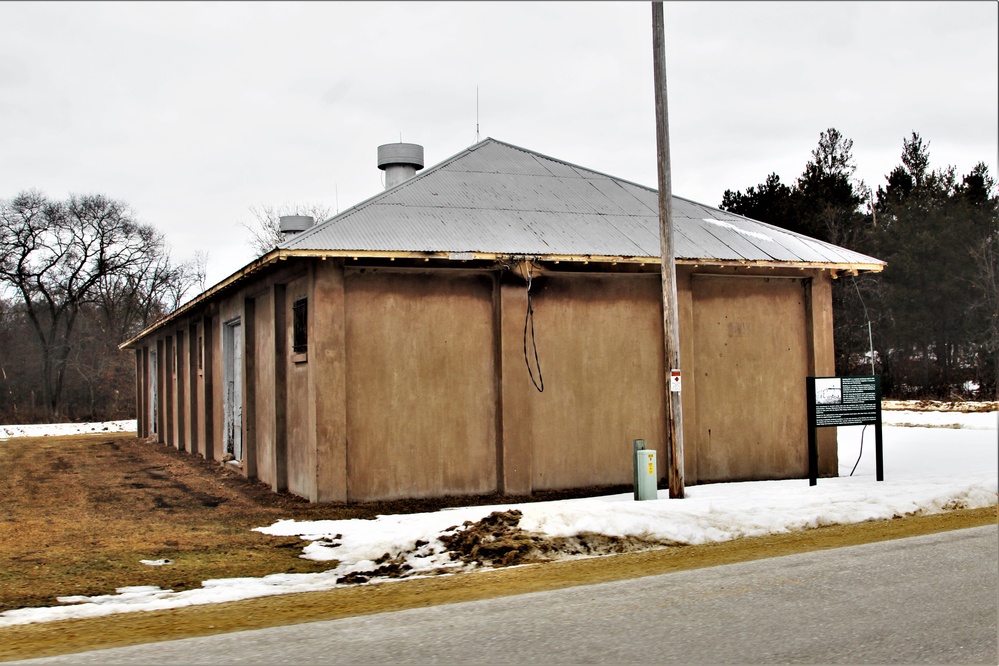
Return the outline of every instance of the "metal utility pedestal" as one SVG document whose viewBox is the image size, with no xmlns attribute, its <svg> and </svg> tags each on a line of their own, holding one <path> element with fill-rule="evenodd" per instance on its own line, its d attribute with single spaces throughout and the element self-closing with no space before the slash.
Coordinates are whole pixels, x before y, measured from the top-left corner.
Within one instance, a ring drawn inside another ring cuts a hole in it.
<svg viewBox="0 0 999 666">
<path fill-rule="evenodd" d="M 658 476 L 655 450 L 646 449 L 646 443 L 644 439 L 634 439 L 633 443 L 634 481 L 634 497 L 635 501 L 658 499 L 657 480 Z"/>
</svg>

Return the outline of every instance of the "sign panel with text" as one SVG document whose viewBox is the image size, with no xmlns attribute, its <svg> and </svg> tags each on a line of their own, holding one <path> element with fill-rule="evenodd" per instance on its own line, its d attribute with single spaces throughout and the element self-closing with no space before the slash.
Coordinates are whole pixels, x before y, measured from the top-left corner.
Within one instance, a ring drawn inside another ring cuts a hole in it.
<svg viewBox="0 0 999 666">
<path fill-rule="evenodd" d="M 818 473 L 818 459 L 816 429 L 820 427 L 832 427 L 862 425 L 874 425 L 876 437 L 876 477 L 878 481 L 883 481 L 883 464 L 881 410 L 881 376 L 847 376 L 843 377 L 807 377 L 809 477 L 811 486 L 816 484 Z"/>
</svg>

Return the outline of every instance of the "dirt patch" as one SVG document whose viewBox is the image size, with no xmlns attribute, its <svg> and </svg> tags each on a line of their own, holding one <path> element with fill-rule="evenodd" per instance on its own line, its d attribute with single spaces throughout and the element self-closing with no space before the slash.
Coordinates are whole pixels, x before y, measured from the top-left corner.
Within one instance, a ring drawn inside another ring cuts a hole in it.
<svg viewBox="0 0 999 666">
<path fill-rule="evenodd" d="M 450 552 L 450 559 L 477 566 L 500 567 L 538 563 L 567 557 L 618 554 L 665 547 L 676 544 L 633 537 L 620 537 L 591 533 L 582 533 L 569 537 L 551 537 L 529 533 L 518 526 L 523 513 L 516 509 L 502 512 L 494 512 L 476 522 L 467 521 L 460 527 L 448 528 L 440 540 Z"/>
</svg>

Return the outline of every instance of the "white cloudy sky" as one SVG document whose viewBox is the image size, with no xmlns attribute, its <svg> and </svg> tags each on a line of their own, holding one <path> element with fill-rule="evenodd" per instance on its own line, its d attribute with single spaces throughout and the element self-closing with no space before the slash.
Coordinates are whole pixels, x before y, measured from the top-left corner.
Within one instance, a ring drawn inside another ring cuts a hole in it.
<svg viewBox="0 0 999 666">
<path fill-rule="evenodd" d="M 250 206 L 319 202 L 342 210 L 382 190 L 382 173 L 376 167 L 376 146 L 400 140 L 423 144 L 428 167 L 475 143 L 477 116 L 481 138 L 491 137 L 653 187 L 657 184 L 650 2 L 211 2 L 0 2 L 0 198 L 34 187 L 55 198 L 94 191 L 129 202 L 140 218 L 165 232 L 179 260 L 209 250 L 209 282 L 220 280 L 253 259 L 239 220 L 251 220 Z M 954 165 L 961 175 L 983 160 L 995 176 L 999 149 L 999 5 L 993 2 L 666 2 L 665 11 L 673 193 L 715 206 L 726 189 L 745 189 L 775 170 L 787 183 L 799 175 L 822 130 L 834 126 L 853 141 L 859 176 L 875 188 L 899 160 L 902 142 L 914 129 L 930 142 L 931 166 Z"/>
</svg>

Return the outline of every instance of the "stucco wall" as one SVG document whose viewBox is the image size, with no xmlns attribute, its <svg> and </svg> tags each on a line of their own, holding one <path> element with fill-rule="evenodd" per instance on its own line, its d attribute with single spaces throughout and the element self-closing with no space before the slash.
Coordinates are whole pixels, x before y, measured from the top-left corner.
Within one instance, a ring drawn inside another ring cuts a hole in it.
<svg viewBox="0 0 999 666">
<path fill-rule="evenodd" d="M 532 483 L 534 490 L 631 483 L 633 439 L 641 438 L 658 451 L 660 472 L 665 472 L 664 397 L 664 377 L 660 286 L 658 275 L 623 275 L 603 277 L 574 275 L 541 277 L 533 280 L 534 324 L 537 349 L 544 380 L 543 393 L 530 386 L 533 453 Z M 518 372 L 528 372 L 522 357 Z M 528 356 L 533 365 L 533 349 L 529 343 Z"/>
<path fill-rule="evenodd" d="M 316 477 L 315 472 L 314 444 L 315 432 L 310 416 L 309 366 L 307 358 L 299 360 L 292 356 L 291 342 L 293 338 L 291 308 L 296 300 L 309 295 L 308 277 L 302 277 L 287 284 L 284 302 L 284 332 L 287 350 L 285 355 L 287 391 L 286 406 L 287 440 L 287 474 L 289 491 L 308 498 L 315 492 Z"/>
<path fill-rule="evenodd" d="M 217 337 L 211 324 L 211 317 L 199 317 L 198 326 L 199 334 L 202 338 L 202 350 L 203 354 L 198 379 L 198 389 L 197 394 L 199 419 L 198 424 L 198 439 L 202 444 L 200 452 L 207 459 L 215 459 L 217 448 L 217 442 L 214 425 L 218 411 L 212 398 L 214 394 L 214 360 L 218 354 L 214 347 Z"/>
<path fill-rule="evenodd" d="M 698 453 L 698 479 L 703 482 L 727 480 L 794 478 L 807 475 L 805 381 L 809 365 L 806 341 L 806 316 L 803 280 L 788 279 L 759 279 L 695 275 L 691 280 L 694 318 L 694 362 L 689 372 L 696 375 L 697 402 L 692 434 Z"/>
<path fill-rule="evenodd" d="M 275 337 L 273 313 L 273 291 L 269 289 L 254 298 L 254 374 L 252 379 L 257 390 L 252 417 L 255 425 L 256 476 L 262 481 L 273 486 L 275 481 L 275 440 L 277 435 L 275 425 L 275 403 L 273 399 L 275 383 Z"/>
<path fill-rule="evenodd" d="M 496 387 L 494 361 L 493 277 L 446 272 L 400 274 L 376 271 L 350 271 L 345 275 L 347 420 L 349 448 L 348 484 L 351 500 L 494 492 L 496 488 Z"/>
<path fill-rule="evenodd" d="M 531 285 L 535 337 L 545 391 L 533 387 L 525 361 L 524 328 L 528 303 L 526 284 L 516 271 L 352 267 L 319 259 L 293 262 L 269 272 L 149 339 L 138 359 L 137 408 L 149 414 L 150 351 L 157 351 L 158 440 L 219 460 L 224 455 L 224 342 L 226 323 L 239 318 L 244 338 L 243 474 L 315 501 L 353 501 L 497 492 L 520 495 L 535 490 L 631 483 L 631 440 L 641 437 L 659 452 L 659 477 L 665 477 L 665 376 L 659 275 L 537 272 Z M 679 267 L 677 279 L 683 377 L 685 468 L 687 484 L 726 480 L 803 477 L 807 475 L 804 377 L 833 373 L 831 279 L 821 271 L 754 271 Z M 306 354 L 293 353 L 293 304 L 301 296 L 309 300 L 309 347 Z M 820 474 L 836 475 L 836 430 L 821 429 L 819 434 Z M 526 351 L 538 379 L 532 343 Z M 139 430 L 152 426 L 143 416 Z M 204 361 L 198 365 L 199 337 Z"/>
</svg>

